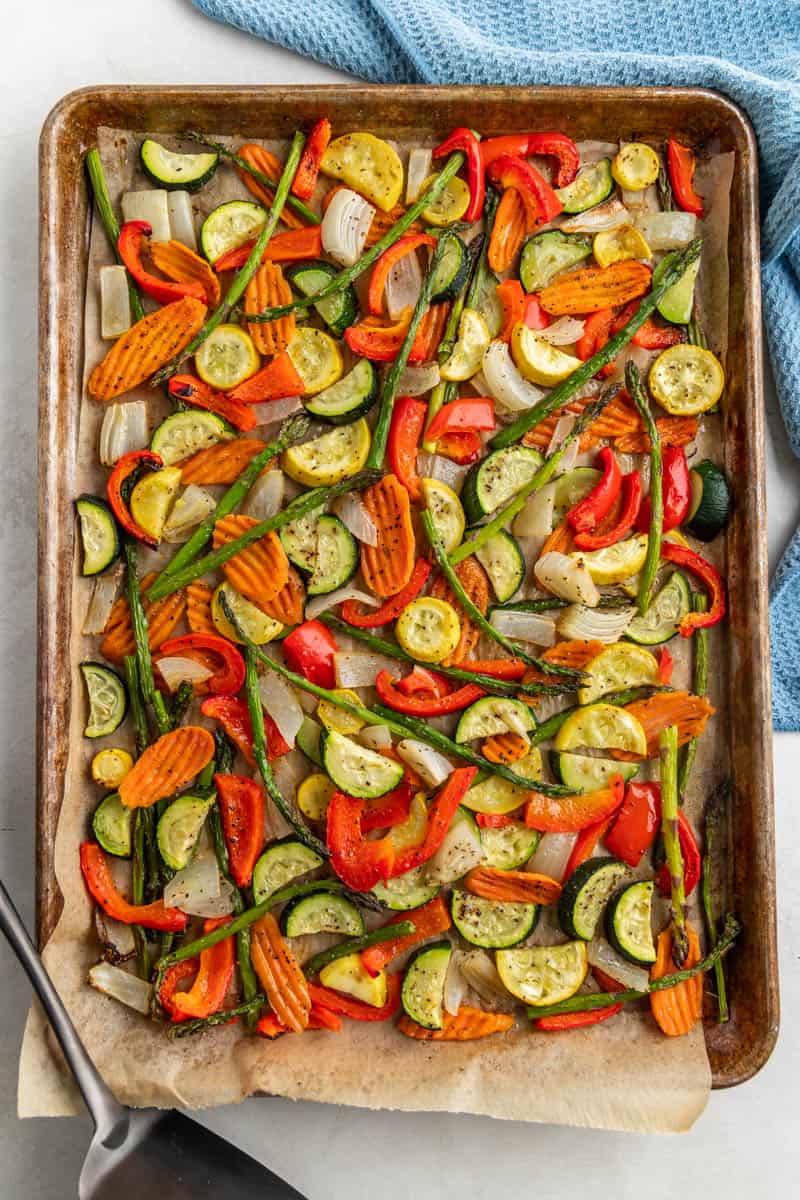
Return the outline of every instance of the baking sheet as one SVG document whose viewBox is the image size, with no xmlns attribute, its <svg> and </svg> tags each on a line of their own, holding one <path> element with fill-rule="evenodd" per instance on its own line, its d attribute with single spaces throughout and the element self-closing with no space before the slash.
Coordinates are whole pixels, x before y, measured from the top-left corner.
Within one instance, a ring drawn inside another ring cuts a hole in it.
<svg viewBox="0 0 800 1200">
<path fill-rule="evenodd" d="M 563 1037 L 534 1034 L 526 1027 L 506 1036 L 470 1044 L 423 1044 L 402 1039 L 393 1028 L 349 1023 L 339 1036 L 313 1033 L 266 1042 L 226 1028 L 203 1037 L 168 1042 L 161 1030 L 90 989 L 84 980 L 96 956 L 90 905 L 80 877 L 76 850 L 96 800 L 86 782 L 91 749 L 82 737 L 83 706 L 73 705 L 67 785 L 55 846 L 56 875 L 65 899 L 63 914 L 45 951 L 45 960 L 96 1063 L 121 1100 L 137 1105 L 201 1107 L 238 1100 L 256 1092 L 373 1107 L 462 1111 L 503 1118 L 643 1131 L 677 1131 L 689 1128 L 706 1104 L 710 1075 L 701 1026 L 687 1039 L 664 1039 L 646 1013 L 631 1010 L 605 1025 Z M 34 1008 L 29 1019 L 22 1056 L 19 1100 L 21 1116 L 76 1112 L 76 1093 L 56 1068 L 46 1046 L 41 1017 Z M 101 129 L 98 138 L 113 200 L 133 186 L 147 186 L 136 168 L 135 151 L 141 136 Z M 105 350 L 98 336 L 96 267 L 112 260 L 100 224 L 93 222 L 86 310 L 86 361 L 90 369 Z M 96 466 L 97 437 L 103 409 L 86 400 L 82 406 L 77 491 L 98 489 L 102 474 Z M 733 156 L 713 171 L 715 200 L 708 221 L 717 243 L 713 273 L 727 272 L 727 192 L 716 183 L 731 170 Z M 96 644 L 79 633 L 88 598 L 87 581 L 75 577 L 73 592 L 72 663 L 90 656 Z M 705 738 L 693 792 L 698 797 L 722 769 L 720 738 Z M 248 194 L 225 167 L 195 200 L 198 210 L 213 207 L 222 198 Z M 711 344 L 724 349 L 728 313 L 711 305 L 705 315 Z M 145 389 L 154 425 L 163 413 L 161 402 Z"/>
</svg>

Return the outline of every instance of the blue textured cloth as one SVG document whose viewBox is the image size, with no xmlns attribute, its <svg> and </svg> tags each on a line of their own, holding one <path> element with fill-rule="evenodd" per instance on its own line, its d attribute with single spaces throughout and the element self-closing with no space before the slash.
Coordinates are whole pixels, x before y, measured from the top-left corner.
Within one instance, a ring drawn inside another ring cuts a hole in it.
<svg viewBox="0 0 800 1200">
<path fill-rule="evenodd" d="M 766 326 L 779 399 L 792 449 L 800 456 L 800 2 L 794 0 L 610 0 L 516 0 L 266 0 L 192 0 L 206 14 L 315 59 L 373 81 L 475 84 L 694 85 L 718 89 L 744 108 L 756 128 L 761 156 L 763 231 L 763 297 Z M 800 530 L 788 548 L 773 580 L 771 606 L 774 723 L 778 730 L 800 729 Z"/>
</svg>

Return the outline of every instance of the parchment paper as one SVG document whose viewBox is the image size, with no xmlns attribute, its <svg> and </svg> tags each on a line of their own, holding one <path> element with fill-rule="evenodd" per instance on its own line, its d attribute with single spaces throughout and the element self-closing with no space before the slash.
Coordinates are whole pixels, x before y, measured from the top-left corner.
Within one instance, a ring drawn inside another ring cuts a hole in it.
<svg viewBox="0 0 800 1200">
<path fill-rule="evenodd" d="M 55 849 L 56 876 L 64 896 L 64 910 L 44 953 L 45 962 L 94 1061 L 120 1100 L 131 1105 L 198 1108 L 237 1101 L 255 1093 L 387 1109 L 466 1112 L 499 1118 L 645 1132 L 678 1132 L 688 1130 L 705 1107 L 710 1086 L 710 1072 L 701 1025 L 687 1038 L 664 1038 L 646 1010 L 630 1009 L 606 1024 L 560 1036 L 532 1032 L 523 1019 L 510 1034 L 472 1043 L 421 1043 L 401 1037 L 392 1025 L 347 1022 L 339 1035 L 313 1032 L 266 1041 L 230 1027 L 171 1042 L 156 1025 L 91 989 L 85 978 L 98 956 L 91 905 L 80 875 L 77 852 L 97 800 L 87 776 L 94 747 L 81 735 L 85 717 L 77 668 L 73 668 L 70 760 Z M 20 1063 L 19 1110 L 21 1116 L 66 1115 L 81 1110 L 79 1094 L 51 1053 L 49 1032 L 36 1005 L 29 1014 Z M 704 317 L 710 344 L 724 353 L 727 333 L 727 198 L 733 155 L 717 157 L 701 177 L 711 210 L 703 226 L 715 249 L 703 289 Z M 689 815 L 697 819 L 701 799 L 724 770 L 725 754 L 721 741 L 726 686 L 723 672 L 712 672 L 709 694 L 719 713 L 702 741 L 688 804 Z M 147 185 L 138 168 L 136 150 L 143 135 L 101 129 L 98 140 L 114 204 L 124 190 Z M 106 351 L 99 335 L 97 267 L 112 260 L 100 222 L 93 222 L 85 326 L 87 373 Z M 83 396 L 76 491 L 98 491 L 105 476 L 96 463 L 102 408 Z M 91 584 L 76 573 L 73 586 L 72 663 L 95 656 L 96 640 L 80 635 Z M 249 195 L 225 165 L 193 201 L 198 219 L 222 200 Z M 147 398 L 152 429 L 165 414 L 164 401 L 143 388 L 129 398 Z M 675 686 L 689 686 L 690 670 L 685 649 L 671 644 L 677 655 Z M 718 433 L 712 416 L 696 446 L 701 455 L 711 452 Z M 721 663 L 719 630 L 712 630 L 714 662 Z M 149 568 L 148 554 L 142 554 L 142 572 Z"/>
</svg>

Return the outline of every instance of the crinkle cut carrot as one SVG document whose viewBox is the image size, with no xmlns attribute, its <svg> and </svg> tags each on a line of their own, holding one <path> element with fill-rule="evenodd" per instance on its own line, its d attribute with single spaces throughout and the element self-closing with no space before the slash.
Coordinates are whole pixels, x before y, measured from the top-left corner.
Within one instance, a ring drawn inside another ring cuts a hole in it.
<svg viewBox="0 0 800 1200">
<path fill-rule="evenodd" d="M 475 867 L 467 873 L 464 883 L 466 890 L 472 894 L 489 900 L 516 903 L 552 904 L 558 900 L 562 891 L 560 883 L 545 875 L 517 870 L 507 871 L 489 867 Z"/>
<path fill-rule="evenodd" d="M 575 639 L 561 642 L 545 651 L 540 657 L 554 665 L 572 668 L 578 670 L 582 670 L 599 654 L 605 649 L 604 643 L 596 640 Z M 523 679 L 524 683 L 536 682 L 541 683 L 552 682 L 552 676 L 548 676 L 534 668 L 528 668 Z"/>
<path fill-rule="evenodd" d="M 563 276 L 537 293 L 540 304 L 547 313 L 555 316 L 591 313 L 606 308 L 618 306 L 645 294 L 651 287 L 652 273 L 649 267 L 635 260 L 625 260 L 605 267 L 593 266 L 580 269 Z"/>
<path fill-rule="evenodd" d="M 280 932 L 276 919 L 271 913 L 267 913 L 251 926 L 251 958 L 254 968 L 275 1016 L 290 1031 L 301 1032 L 308 1026 L 311 1006 L 308 984 L 298 963 Z"/>
<path fill-rule="evenodd" d="M 365 508 L 374 521 L 377 532 L 377 546 L 363 544 L 361 552 L 361 568 L 367 586 L 379 597 L 386 598 L 399 592 L 409 581 L 416 560 L 416 545 L 408 492 L 393 474 L 388 474 L 364 491 L 362 499 Z"/>
<path fill-rule="evenodd" d="M 667 1036 L 683 1036 L 689 1033 L 701 1016 L 704 984 L 702 972 L 669 988 L 650 992 L 651 1013 L 662 1031 Z M 651 982 L 677 970 L 672 957 L 672 932 L 667 928 L 659 935 L 657 945 L 657 959 L 651 970 Z M 698 937 L 693 928 L 687 922 L 686 931 L 689 947 L 686 961 L 682 964 L 682 968 L 691 968 L 700 961 L 701 955 Z"/>
<path fill-rule="evenodd" d="M 621 395 L 614 398 L 592 424 L 582 433 L 579 445 L 582 452 L 590 449 L 604 438 L 614 439 L 643 430 L 642 420 L 626 396 Z M 544 452 L 548 450 L 557 423 L 561 416 L 568 414 L 579 416 L 593 397 L 588 396 L 571 402 L 544 420 L 524 435 L 523 443 Z"/>
<path fill-rule="evenodd" d="M 433 1030 L 422 1027 L 404 1014 L 397 1023 L 398 1030 L 406 1036 L 417 1040 L 454 1041 L 474 1040 L 496 1033 L 509 1031 L 513 1026 L 514 1018 L 509 1014 L 496 1012 L 491 1013 L 468 1006 L 462 1005 L 455 1016 L 445 1012 L 442 1030 Z"/>
<path fill-rule="evenodd" d="M 233 588 L 266 612 L 265 606 L 275 599 L 289 579 L 289 562 L 277 533 L 271 532 L 237 553 L 222 566 L 223 573 Z M 231 514 L 215 523 L 213 538 L 214 550 L 234 540 L 258 523 L 254 518 L 241 514 Z"/>
<path fill-rule="evenodd" d="M 527 230 L 525 208 L 517 190 L 509 187 L 504 192 L 498 205 L 490 238 L 487 257 L 490 268 L 496 272 L 503 272 L 509 268 L 520 249 L 525 238 Z"/>
<path fill-rule="evenodd" d="M 142 318 L 116 340 L 103 359 L 93 370 L 88 381 L 88 394 L 96 400 L 107 402 L 135 388 L 182 350 L 202 327 L 208 307 L 197 299 L 187 297 L 162 307 Z"/>
<path fill-rule="evenodd" d="M 283 170 L 283 165 L 279 159 L 267 149 L 254 143 L 248 143 L 241 146 L 237 152 L 248 164 L 266 176 L 277 185 Z M 268 210 L 271 206 L 275 191 L 267 189 L 247 172 L 237 166 L 237 173 L 247 188 Z M 281 214 L 281 221 L 290 229 L 302 229 L 305 223 L 292 209 L 285 205 Z"/>
<path fill-rule="evenodd" d="M 167 242 L 149 242 L 150 256 L 155 266 L 170 280 L 180 283 L 198 282 L 205 289 L 207 306 L 214 308 L 220 303 L 221 291 L 219 280 L 208 262 L 183 243 L 174 239 Z"/>
<path fill-rule="evenodd" d="M 287 581 L 274 598 L 268 603 L 264 605 L 264 610 L 269 616 L 287 626 L 299 624 L 303 619 L 306 591 L 302 580 L 298 572 L 290 565 Z"/>
<path fill-rule="evenodd" d="M 480 629 L 464 614 L 447 581 L 443 576 L 438 575 L 431 588 L 430 594 L 451 604 L 459 615 L 461 626 L 461 636 L 453 653 L 444 660 L 442 665 L 449 666 L 463 663 L 475 648 L 480 638 Z M 468 595 L 478 609 L 485 615 L 488 608 L 489 598 L 489 585 L 488 578 L 482 565 L 471 555 L 456 566 L 456 574 Z"/>
<path fill-rule="evenodd" d="M 117 665 L 121 665 L 125 657 L 135 653 L 135 642 L 128 601 L 123 595 L 114 604 L 103 632 L 103 640 L 100 645 L 100 652 L 107 660 Z M 143 606 L 148 625 L 148 640 L 151 651 L 155 651 L 172 633 L 182 618 L 187 606 L 187 596 L 183 589 L 155 602 L 143 599 Z M 156 573 L 151 572 L 142 579 L 141 588 L 144 593 L 156 577 Z"/>
<path fill-rule="evenodd" d="M 186 588 L 186 616 L 189 629 L 196 633 L 217 633 L 211 614 L 211 605 L 213 590 L 209 585 L 201 581 L 195 581 Z"/>
<path fill-rule="evenodd" d="M 490 735 L 482 742 L 482 755 L 491 762 L 502 764 L 511 765 L 525 757 L 529 748 L 529 741 L 524 735 L 512 732 Z"/>
<path fill-rule="evenodd" d="M 685 446 L 694 440 L 698 434 L 699 423 L 696 417 L 668 417 L 656 419 L 656 426 L 663 446 Z M 651 447 L 648 435 L 642 429 L 615 437 L 615 449 L 621 453 L 649 453 Z"/>
<path fill-rule="evenodd" d="M 697 696 L 685 691 L 658 693 L 647 699 L 635 701 L 625 706 L 626 710 L 642 724 L 647 740 L 647 758 L 657 758 L 659 753 L 659 735 L 665 729 L 673 725 L 677 726 L 679 746 L 701 735 L 709 718 L 716 711 L 713 705 L 704 697 Z M 621 760 L 632 761 L 639 757 L 623 751 L 613 750 L 611 756 Z"/>
<path fill-rule="evenodd" d="M 190 783 L 211 760 L 215 750 L 214 738 L 206 728 L 186 725 L 166 733 L 144 751 L 119 786 L 120 799 L 128 808 L 148 807 L 160 800 L 174 795 Z"/>
<path fill-rule="evenodd" d="M 229 441 L 219 442 L 212 446 L 200 451 L 180 464 L 182 484 L 213 485 L 221 485 L 233 483 L 253 458 L 264 449 L 266 443 L 257 438 L 237 438 Z"/>
<path fill-rule="evenodd" d="M 293 295 L 280 267 L 276 264 L 268 261 L 263 263 L 257 270 L 245 289 L 244 314 L 256 314 L 269 307 L 275 307 L 292 303 Z M 247 324 L 247 328 L 256 348 L 262 355 L 271 356 L 277 355 L 286 348 L 294 334 L 296 325 L 294 313 L 291 313 L 268 322 Z"/>
</svg>

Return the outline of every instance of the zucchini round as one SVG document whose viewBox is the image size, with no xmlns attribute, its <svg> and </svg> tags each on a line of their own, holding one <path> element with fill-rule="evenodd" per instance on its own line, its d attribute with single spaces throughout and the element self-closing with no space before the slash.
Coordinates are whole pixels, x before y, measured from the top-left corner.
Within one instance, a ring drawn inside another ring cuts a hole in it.
<svg viewBox="0 0 800 1200">
<path fill-rule="evenodd" d="M 602 749 L 617 749 L 647 757 L 647 738 L 640 722 L 627 710 L 602 702 L 577 709 L 567 719 L 557 732 L 554 744 L 555 750 Z"/>
<path fill-rule="evenodd" d="M 230 251 L 238 248 L 258 236 L 266 217 L 265 208 L 251 201 L 234 200 L 218 205 L 204 220 L 200 234 L 200 245 L 203 253 L 207 260 L 212 263 Z"/>
<path fill-rule="evenodd" d="M 617 891 L 610 899 L 605 912 L 605 924 L 607 937 L 614 949 L 631 962 L 643 966 L 651 966 L 656 960 L 656 949 L 653 938 L 651 921 L 654 884 L 652 880 L 644 880 L 631 883 Z"/>
<path fill-rule="evenodd" d="M 252 881 L 254 902 L 258 904 L 267 899 L 278 890 L 299 877 L 320 867 L 324 861 L 320 855 L 295 839 L 289 838 L 273 844 L 259 857 L 254 868 Z"/>
<path fill-rule="evenodd" d="M 395 636 L 402 648 L 416 659 L 428 663 L 439 663 L 448 657 L 457 647 L 461 634 L 461 624 L 455 608 L 448 602 L 432 596 L 422 596 L 411 601 L 402 612 L 395 626 Z"/>
<path fill-rule="evenodd" d="M 555 480 L 554 489 L 554 501 L 553 522 L 554 526 L 560 523 L 571 509 L 583 499 L 595 486 L 600 480 L 602 474 L 598 469 L 587 467 L 576 467 L 560 476 Z"/>
<path fill-rule="evenodd" d="M 487 574 L 498 602 L 504 603 L 510 600 L 522 585 L 525 579 L 526 565 L 520 546 L 512 534 L 505 530 L 501 530 L 490 538 L 475 552 L 475 556 L 483 567 Z M 468 534 L 475 532 L 469 529 Z"/>
<path fill-rule="evenodd" d="M 134 810 L 124 805 L 117 792 L 112 792 L 103 799 L 95 810 L 92 820 L 93 834 L 103 850 L 117 857 L 130 857 L 132 848 L 132 821 Z"/>
<path fill-rule="evenodd" d="M 711 542 L 726 526 L 730 515 L 731 499 L 730 491 L 726 477 L 721 468 L 711 461 L 706 459 L 695 465 L 690 472 L 691 492 L 691 501 L 688 518 L 685 528 L 687 532 L 700 541 Z"/>
<path fill-rule="evenodd" d="M 444 1021 L 444 991 L 446 977 L 452 953 L 452 947 L 449 941 L 441 941 L 422 948 L 415 954 L 406 971 L 401 990 L 401 1002 L 406 1015 L 423 1027 L 429 1029 L 441 1029 Z"/>
<path fill-rule="evenodd" d="M 530 706 L 522 701 L 507 697 L 486 696 L 476 701 L 463 711 L 457 725 L 455 733 L 455 741 L 461 743 L 509 732 L 514 732 L 523 735 L 533 730 L 537 725 Z"/>
<path fill-rule="evenodd" d="M 349 373 L 334 384 L 304 401 L 304 406 L 308 412 L 318 420 L 334 425 L 347 424 L 367 414 L 373 406 L 377 396 L 377 371 L 369 359 L 360 359 Z"/>
<path fill-rule="evenodd" d="M 172 801 L 166 808 L 158 820 L 157 831 L 157 841 L 161 857 L 169 868 L 176 871 L 183 869 L 190 861 L 213 800 L 189 795 L 183 795 Z"/>
<path fill-rule="evenodd" d="M 652 654 L 638 645 L 624 642 L 609 646 L 588 663 L 584 669 L 589 678 L 588 682 L 577 691 L 580 705 L 591 704 L 607 694 L 638 686 L 657 685 L 660 680 L 658 663 Z"/>
<path fill-rule="evenodd" d="M 605 158 L 597 162 L 582 167 L 573 181 L 564 188 L 556 189 L 556 193 L 563 205 L 563 211 L 568 214 L 576 214 L 587 210 L 601 203 L 609 197 L 615 186 L 611 170 L 611 161 Z"/>
<path fill-rule="evenodd" d="M 495 962 L 500 979 L 510 993 L 527 1004 L 538 1007 L 560 1002 L 575 994 L 584 982 L 588 969 L 587 949 L 584 941 L 572 941 L 561 945 L 525 947 L 498 950 L 495 956 Z"/>
<path fill-rule="evenodd" d="M 166 466 L 172 466 L 221 441 L 230 440 L 233 434 L 226 422 L 217 414 L 197 409 L 187 409 L 170 415 L 156 428 L 151 439 L 150 449 L 161 457 Z"/>
<path fill-rule="evenodd" d="M 393 911 L 405 911 L 419 907 L 435 897 L 440 891 L 439 885 L 426 882 L 425 864 L 403 874 L 390 879 L 385 884 L 379 883 L 372 888 L 372 892 L 381 903 Z"/>
<path fill-rule="evenodd" d="M 691 591 L 685 576 L 679 571 L 675 570 L 653 599 L 645 616 L 636 615 L 627 626 L 624 637 L 631 641 L 645 645 L 655 645 L 663 643 L 676 635 L 680 621 L 691 610 Z"/>
<path fill-rule="evenodd" d="M 569 937 L 589 941 L 593 938 L 603 910 L 609 898 L 628 872 L 626 864 L 612 857 L 591 858 L 579 866 L 569 877 L 565 883 L 558 903 L 558 919 L 563 932 Z"/>
<path fill-rule="evenodd" d="M 109 506 L 103 499 L 83 493 L 74 501 L 79 520 L 83 552 L 82 575 L 86 577 L 95 575 L 105 571 L 120 555 L 120 543 L 114 518 Z"/>
<path fill-rule="evenodd" d="M 527 903 L 494 901 L 482 898 L 461 890 L 454 890 L 451 899 L 451 911 L 454 924 L 463 938 L 472 945 L 487 949 L 498 949 L 516 946 L 532 933 L 538 921 L 539 906 Z"/>
<path fill-rule="evenodd" d="M 444 249 L 433 279 L 431 302 L 436 303 L 454 299 L 460 292 L 466 281 L 469 265 L 469 258 L 466 244 L 453 232 L 447 232 L 440 235 L 444 242 Z"/>
<path fill-rule="evenodd" d="M 519 275 L 524 290 L 529 293 L 537 291 L 548 285 L 554 277 L 591 255 L 592 251 L 592 241 L 585 236 L 576 234 L 570 235 L 557 230 L 551 230 L 532 236 L 526 240 L 521 253 Z"/>
<path fill-rule="evenodd" d="M 491 452 L 483 461 L 471 467 L 465 478 L 460 498 L 468 520 L 472 524 L 476 524 L 512 499 L 521 488 L 530 481 L 542 465 L 542 456 L 533 448 L 517 445 Z"/>
<path fill-rule="evenodd" d="M 350 580 L 358 568 L 359 554 L 355 539 L 339 518 L 326 514 L 319 518 L 316 524 L 316 547 L 314 559 L 313 572 L 307 586 L 307 594 L 311 596 L 327 594 L 341 587 Z"/>
<path fill-rule="evenodd" d="M 589 793 L 608 786 L 610 779 L 619 773 L 625 782 L 636 776 L 640 764 L 552 750 L 549 755 L 551 768 L 558 781 L 566 785 L 575 793 Z"/>
<path fill-rule="evenodd" d="M 351 284 L 347 287 L 314 305 L 314 309 L 322 318 L 332 333 L 339 338 L 355 320 L 358 313 L 358 305 L 355 290 Z M 287 270 L 286 277 L 293 287 L 305 297 L 311 296 L 323 289 L 337 274 L 337 269 L 330 263 L 320 259 L 300 262 Z"/>
<path fill-rule="evenodd" d="M 195 192 L 213 177 L 219 162 L 219 156 L 217 152 L 183 153 L 171 151 L 153 139 L 146 137 L 140 148 L 140 158 L 142 167 L 145 173 L 154 184 L 167 190 L 181 190 Z"/>
<path fill-rule="evenodd" d="M 399 786 L 404 774 L 403 765 L 353 741 L 344 735 L 333 731 L 324 730 L 320 737 L 324 767 L 337 788 L 351 796 L 362 798 L 377 798 Z"/>
<path fill-rule="evenodd" d="M 480 827 L 480 834 L 485 866 L 502 870 L 511 870 L 520 869 L 532 857 L 542 836 L 540 832 L 529 828 L 521 822 L 515 821 L 500 827 Z"/>
<path fill-rule="evenodd" d="M 118 728 L 126 714 L 128 702 L 127 692 L 123 680 L 115 671 L 101 663 L 89 661 L 80 663 L 80 668 L 86 687 L 89 704 L 89 715 L 83 732 L 86 737 L 97 738 L 109 735 Z"/>
<path fill-rule="evenodd" d="M 368 457 L 371 441 L 370 431 L 365 420 L 361 418 L 353 422 L 335 428 L 310 441 L 289 448 L 282 454 L 282 468 L 289 477 L 300 483 L 310 487 L 331 485 L 358 473 L 363 467 Z"/>
<path fill-rule="evenodd" d="M 310 895 L 298 897 L 286 906 L 281 917 L 281 928 L 286 936 L 293 937 L 319 933 L 340 934 L 346 936 L 361 936 L 364 932 L 364 923 L 362 915 L 354 903 L 340 894 L 328 892 L 318 892 Z"/>
</svg>

